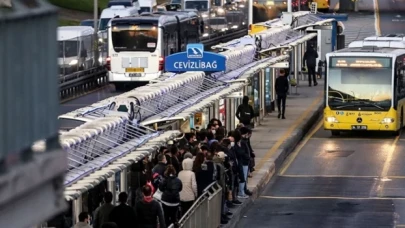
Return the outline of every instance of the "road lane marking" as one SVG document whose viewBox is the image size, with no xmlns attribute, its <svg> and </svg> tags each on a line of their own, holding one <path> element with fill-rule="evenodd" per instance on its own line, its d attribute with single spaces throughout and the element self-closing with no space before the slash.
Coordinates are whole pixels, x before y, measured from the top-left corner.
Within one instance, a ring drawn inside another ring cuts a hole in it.
<svg viewBox="0 0 405 228">
<path fill-rule="evenodd" d="M 296 120 L 287 130 L 275 144 L 273 145 L 259 162 L 256 166 L 256 170 L 260 170 L 265 163 L 266 162 L 274 155 L 283 142 L 287 140 L 287 138 L 291 136 L 292 133 L 304 120 L 306 118 L 313 112 L 315 108 L 318 104 L 323 98 L 323 90 L 318 96 L 301 116 L 301 117 Z"/>
<path fill-rule="evenodd" d="M 302 178 L 337 178 L 380 178 L 377 176 L 371 176 L 347 175 L 299 175 L 292 175 L 286 174 L 288 175 L 278 175 L 281 177 L 285 177 Z"/>
<path fill-rule="evenodd" d="M 294 196 L 290 197 L 286 196 L 260 196 L 260 198 L 275 199 L 290 199 L 288 200 L 297 199 L 297 200 L 304 199 L 328 199 L 347 200 L 405 200 L 405 198 L 403 197 L 399 198 L 391 197 L 349 197 L 329 196 L 301 196 L 303 197 L 298 196 Z"/>
<path fill-rule="evenodd" d="M 316 140 L 340 140 L 338 141 L 345 140 L 351 141 L 360 140 L 358 141 L 364 140 L 368 140 L 366 141 L 373 140 L 379 140 L 383 141 L 390 140 L 394 140 L 390 138 L 330 138 L 324 137 L 326 138 L 318 137 L 312 137 L 311 140 L 313 139 Z"/>
<path fill-rule="evenodd" d="M 400 137 L 400 135 L 397 135 L 392 143 L 386 159 L 384 163 L 383 168 L 381 173 L 380 178 L 387 178 L 387 177 L 389 170 L 397 144 L 398 141 Z M 377 189 L 378 195 L 380 198 L 383 194 L 383 191 L 385 183 L 385 181 L 384 181 L 382 182 L 381 182 Z"/>
<path fill-rule="evenodd" d="M 316 132 L 323 126 L 323 122 L 322 120 L 318 122 L 318 123 L 304 139 L 299 145 L 299 146 L 294 149 L 294 150 L 287 159 L 287 160 L 281 168 L 280 171 L 280 175 L 283 175 L 285 172 L 290 166 L 295 159 L 296 157 L 302 149 Z"/>
<path fill-rule="evenodd" d="M 379 0 L 373 0 L 374 9 L 375 21 L 375 26 L 376 34 L 377 36 L 381 36 L 380 20 L 379 7 Z"/>
</svg>

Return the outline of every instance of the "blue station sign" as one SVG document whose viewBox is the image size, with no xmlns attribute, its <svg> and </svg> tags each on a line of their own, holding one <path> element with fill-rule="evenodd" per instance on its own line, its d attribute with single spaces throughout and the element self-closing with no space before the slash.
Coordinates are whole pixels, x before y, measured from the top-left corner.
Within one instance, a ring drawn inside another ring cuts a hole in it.
<svg viewBox="0 0 405 228">
<path fill-rule="evenodd" d="M 204 52 L 204 44 L 188 44 L 185 52 L 177 53 L 166 57 L 165 62 L 165 70 L 169 72 L 176 72 L 199 71 L 212 72 L 225 71 L 226 65 L 226 59 L 223 55 L 215 53 L 209 52 Z"/>
</svg>

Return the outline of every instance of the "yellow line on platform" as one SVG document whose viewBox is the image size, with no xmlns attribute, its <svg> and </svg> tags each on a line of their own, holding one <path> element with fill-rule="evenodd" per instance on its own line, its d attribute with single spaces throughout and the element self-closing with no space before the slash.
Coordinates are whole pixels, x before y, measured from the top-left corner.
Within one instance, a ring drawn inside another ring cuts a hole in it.
<svg viewBox="0 0 405 228">
<path fill-rule="evenodd" d="M 335 178 L 333 177 L 342 178 L 378 178 L 378 176 L 365 176 L 347 175 L 280 175 L 280 177 L 285 177 L 302 178 L 318 178 L 316 177 L 325 178 Z"/>
<path fill-rule="evenodd" d="M 335 196 L 337 197 L 331 196 L 305 196 L 301 197 L 297 196 L 298 197 L 277 196 L 260 196 L 260 198 L 275 199 L 290 199 L 288 200 L 295 199 L 332 199 L 351 200 L 364 200 L 362 199 L 371 200 L 405 200 L 405 198 L 379 197 L 341 197 Z"/>
<path fill-rule="evenodd" d="M 382 171 L 380 177 L 387 177 L 391 164 L 396 147 L 397 143 L 399 139 L 400 135 L 399 135 L 397 136 L 396 136 L 390 147 L 386 160 L 384 163 Z M 383 181 L 378 188 L 378 195 L 380 198 L 383 194 L 384 184 L 385 186 L 385 181 Z"/>
<path fill-rule="evenodd" d="M 316 132 L 323 126 L 323 121 L 319 121 L 318 123 L 304 139 L 296 149 L 295 147 L 295 149 L 287 159 L 287 160 L 284 164 L 280 170 L 280 175 L 283 175 L 285 172 L 290 166 L 295 159 L 296 157 L 302 149 Z"/>
<path fill-rule="evenodd" d="M 316 106 L 323 98 L 323 93 L 322 91 L 319 95 L 312 103 L 308 108 L 301 116 L 301 117 L 296 120 L 287 130 L 281 137 L 269 150 L 259 162 L 256 166 L 256 170 L 260 170 L 264 164 L 266 162 L 274 155 L 283 142 L 287 140 L 287 138 L 291 136 L 292 133 L 304 120 L 306 118 L 313 112 Z"/>
<path fill-rule="evenodd" d="M 318 137 L 313 137 L 310 139 L 319 140 L 340 140 L 338 141 L 344 140 L 348 141 L 363 140 L 385 140 L 390 138 L 340 138 L 342 137 L 336 138 L 330 138 L 324 137 L 326 138 Z"/>
</svg>

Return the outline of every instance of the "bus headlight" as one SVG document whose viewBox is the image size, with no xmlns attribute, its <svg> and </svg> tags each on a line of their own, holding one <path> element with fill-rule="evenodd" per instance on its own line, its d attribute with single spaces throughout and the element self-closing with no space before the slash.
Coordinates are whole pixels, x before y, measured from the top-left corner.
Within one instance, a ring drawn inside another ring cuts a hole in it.
<svg viewBox="0 0 405 228">
<path fill-rule="evenodd" d="M 69 64 L 70 66 L 78 64 L 78 60 L 76 59 L 72 60 Z"/>
<path fill-rule="evenodd" d="M 384 118 L 382 121 L 383 124 L 392 123 L 394 122 L 394 118 Z"/>
<path fill-rule="evenodd" d="M 327 122 L 333 123 L 337 123 L 339 121 L 334 117 L 327 117 L 325 118 Z"/>
</svg>

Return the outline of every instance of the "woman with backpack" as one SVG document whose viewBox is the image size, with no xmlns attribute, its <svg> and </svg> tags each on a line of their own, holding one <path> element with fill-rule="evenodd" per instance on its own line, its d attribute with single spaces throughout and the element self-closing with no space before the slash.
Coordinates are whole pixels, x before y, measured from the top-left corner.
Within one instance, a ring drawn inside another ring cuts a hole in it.
<svg viewBox="0 0 405 228">
<path fill-rule="evenodd" d="M 165 220 L 166 225 L 169 226 L 177 222 L 177 213 L 179 209 L 180 201 L 180 193 L 183 187 L 182 183 L 179 178 L 176 177 L 176 170 L 173 165 L 168 165 L 165 172 L 165 177 L 159 185 L 159 189 L 162 193 L 161 201 L 163 208 Z"/>
</svg>

